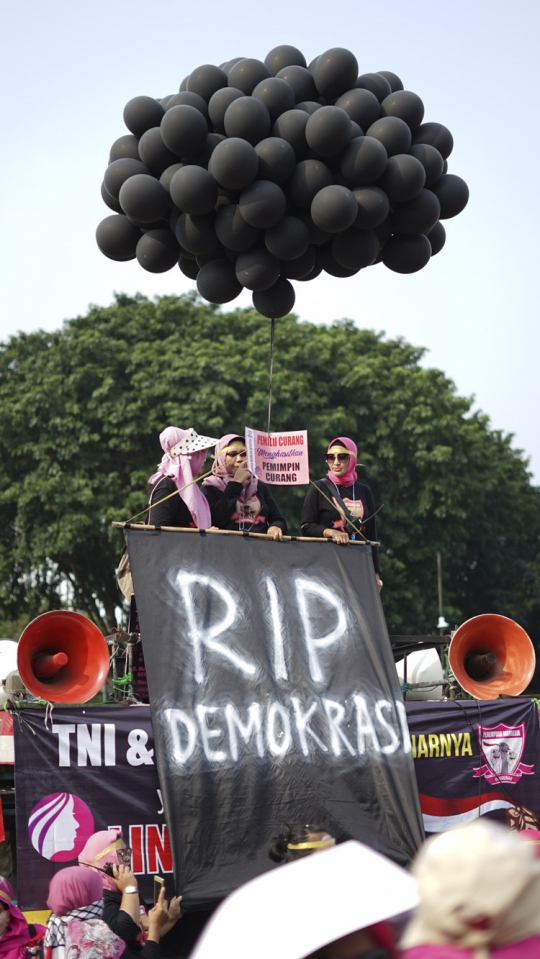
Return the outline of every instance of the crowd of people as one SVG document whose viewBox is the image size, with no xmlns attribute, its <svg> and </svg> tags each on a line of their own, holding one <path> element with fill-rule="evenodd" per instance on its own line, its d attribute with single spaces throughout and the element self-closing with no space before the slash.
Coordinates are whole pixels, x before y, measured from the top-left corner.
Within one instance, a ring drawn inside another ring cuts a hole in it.
<svg viewBox="0 0 540 959">
<path fill-rule="evenodd" d="M 427 839 L 408 872 L 354 840 L 339 845 L 321 823 L 291 826 L 270 840 L 269 857 L 288 871 L 272 870 L 233 893 L 214 914 L 193 953 L 195 959 L 253 959 L 272 954 L 269 939 L 289 944 L 282 950 L 289 959 L 490 959 L 537 959 L 540 955 L 540 832 L 529 830 L 520 833 L 482 817 L 470 824 Z M 61 869 L 51 879 L 47 904 L 51 912 L 47 927 L 30 927 L 13 900 L 8 880 L 0 878 L 0 959 L 121 959 L 160 959 L 160 941 L 182 917 L 181 896 L 166 902 L 164 889 L 150 910 L 140 897 L 128 850 L 118 829 L 93 834 L 79 856 L 79 864 Z M 238 908 L 243 916 L 241 933 L 238 927 Z M 263 924 L 270 926 L 263 946 Z M 249 902 L 251 914 L 241 912 Z M 219 955 L 214 951 L 216 940 L 220 943 Z M 328 858 L 313 858 L 328 851 Z"/>
<path fill-rule="evenodd" d="M 247 452 L 244 437 L 233 433 L 226 434 L 217 441 L 170 425 L 160 435 L 160 443 L 164 453 L 157 470 L 148 480 L 152 487 L 147 522 L 159 527 L 188 527 L 262 533 L 279 541 L 287 531 L 287 525 L 271 489 L 247 469 Z M 340 436 L 330 442 L 326 455 L 327 474 L 309 486 L 300 518 L 300 529 L 303 536 L 330 539 L 342 545 L 354 539 L 371 542 L 374 567 L 378 588 L 382 587 L 377 546 L 376 509 L 371 487 L 358 480 L 357 465 L 358 449 L 351 438 Z M 207 476 L 202 473 L 208 451 L 215 444 L 212 467 Z M 186 451 L 180 448 L 190 433 L 190 441 Z M 195 479 L 201 474 L 205 475 L 200 488 Z"/>
</svg>

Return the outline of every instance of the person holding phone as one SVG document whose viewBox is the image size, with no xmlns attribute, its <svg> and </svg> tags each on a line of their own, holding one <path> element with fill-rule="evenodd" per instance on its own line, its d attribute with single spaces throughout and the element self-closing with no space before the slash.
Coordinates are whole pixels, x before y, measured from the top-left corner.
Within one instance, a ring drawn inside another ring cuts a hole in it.
<svg viewBox="0 0 540 959">
<path fill-rule="evenodd" d="M 259 533 L 263 533 L 275 540 L 280 540 L 287 531 L 286 522 L 268 486 L 258 480 L 247 468 L 247 453 L 244 439 L 236 434 L 225 434 L 216 445 L 212 475 L 204 480 L 202 486 L 210 507 L 213 526 L 222 529 Z"/>
<path fill-rule="evenodd" d="M 304 536 L 331 539 L 338 544 L 345 545 L 351 540 L 377 542 L 377 531 L 375 517 L 376 508 L 373 494 L 369 486 L 359 481 L 356 469 L 358 452 L 356 444 L 349 437 L 339 436 L 330 443 L 325 457 L 328 470 L 325 477 L 310 485 L 304 503 L 301 516 L 301 531 Z M 383 584 L 380 575 L 378 548 L 375 544 L 371 549 L 377 585 L 380 592 Z"/>
</svg>

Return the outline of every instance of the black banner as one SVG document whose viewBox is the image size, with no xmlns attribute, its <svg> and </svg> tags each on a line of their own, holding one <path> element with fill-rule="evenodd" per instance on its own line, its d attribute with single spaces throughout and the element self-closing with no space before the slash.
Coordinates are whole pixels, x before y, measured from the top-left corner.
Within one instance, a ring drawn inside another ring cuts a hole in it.
<svg viewBox="0 0 540 959">
<path fill-rule="evenodd" d="M 526 698 L 494 701 L 434 702 L 407 703 L 407 714 L 422 810 L 426 832 L 439 832 L 470 821 L 481 814 L 506 822 L 513 828 L 540 828 L 537 821 L 540 817 L 540 732 L 537 704 Z"/>
<path fill-rule="evenodd" d="M 126 843 L 133 849 L 133 871 L 138 874 L 142 897 L 152 902 L 152 875 L 170 876 L 167 884 L 169 895 L 173 894 L 172 859 L 154 758 L 152 728 L 148 706 L 57 707 L 48 722 L 43 708 L 26 708 L 14 718 L 18 889 L 18 902 L 24 909 L 44 909 L 47 897 L 49 882 L 55 872 L 74 861 L 93 832 L 116 826 L 121 826 Z"/>
<path fill-rule="evenodd" d="M 276 542 L 245 537 L 129 530 L 126 535 L 134 582 L 148 679 L 157 760 L 178 888 L 188 908 L 202 908 L 271 866 L 267 853 L 268 839 L 287 822 L 322 822 L 338 838 L 355 837 L 404 864 L 411 859 L 423 836 L 406 716 L 375 580 L 369 546 L 339 547 L 331 543 Z"/>
</svg>

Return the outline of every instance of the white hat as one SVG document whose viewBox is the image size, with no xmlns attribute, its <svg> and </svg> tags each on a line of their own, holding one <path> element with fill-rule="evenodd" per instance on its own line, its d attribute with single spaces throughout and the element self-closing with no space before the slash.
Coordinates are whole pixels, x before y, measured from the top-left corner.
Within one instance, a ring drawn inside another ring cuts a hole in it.
<svg viewBox="0 0 540 959">
<path fill-rule="evenodd" d="M 247 883 L 227 897 L 211 917 L 189 959 L 294 959 L 301 959 L 327 944 L 346 935 L 414 908 L 418 902 L 415 881 L 405 870 L 365 845 L 352 840 L 319 853 L 279 866 Z"/>
<path fill-rule="evenodd" d="M 187 455 L 195 452 L 213 447 L 220 441 L 218 439 L 198 434 L 194 428 L 189 428 L 184 438 L 174 445 L 168 452 L 168 457 L 173 458 L 179 455 Z"/>
</svg>

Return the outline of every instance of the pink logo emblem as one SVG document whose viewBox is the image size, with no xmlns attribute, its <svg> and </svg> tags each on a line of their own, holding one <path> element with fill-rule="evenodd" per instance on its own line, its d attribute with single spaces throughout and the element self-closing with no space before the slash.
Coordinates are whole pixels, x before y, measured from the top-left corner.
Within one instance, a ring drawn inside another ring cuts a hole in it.
<svg viewBox="0 0 540 959">
<path fill-rule="evenodd" d="M 29 837 L 35 850 L 43 857 L 54 862 L 65 862 L 76 858 L 94 831 L 94 823 L 92 814 L 88 806 L 78 797 L 72 794 L 63 792 L 46 795 L 33 809 L 28 822 Z"/>
<path fill-rule="evenodd" d="M 522 763 L 521 758 L 524 752 L 526 736 L 524 723 L 516 727 L 510 727 L 503 723 L 495 727 L 485 727 L 478 725 L 478 733 L 481 751 L 486 763 L 474 769 L 473 778 L 483 777 L 492 785 L 505 782 L 517 784 L 522 775 L 534 775 L 534 766 Z"/>
</svg>

